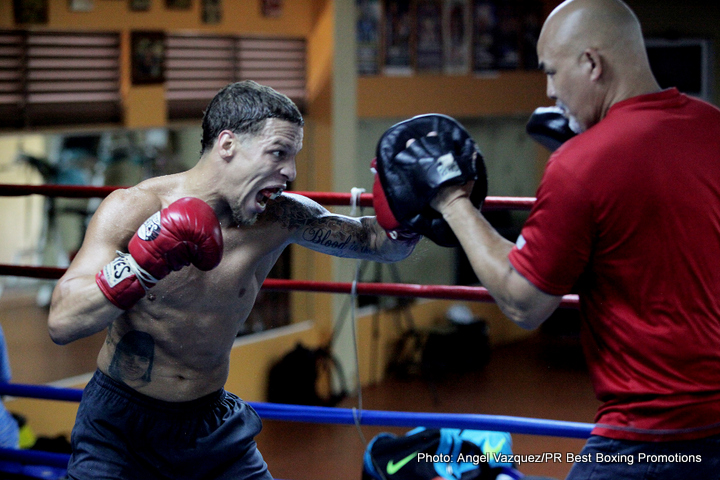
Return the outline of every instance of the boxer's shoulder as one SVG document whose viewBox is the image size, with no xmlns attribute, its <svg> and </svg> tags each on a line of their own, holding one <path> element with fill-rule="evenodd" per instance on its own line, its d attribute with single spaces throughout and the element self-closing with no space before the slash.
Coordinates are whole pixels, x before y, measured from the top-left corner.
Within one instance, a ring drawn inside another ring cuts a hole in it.
<svg viewBox="0 0 720 480">
<path fill-rule="evenodd" d="M 175 175 L 169 175 L 145 180 L 133 186 L 116 189 L 103 201 L 99 210 L 99 214 L 114 217 L 118 217 L 122 220 L 139 225 L 148 217 L 154 213 L 168 206 L 174 202 L 189 195 L 183 189 L 179 178 Z"/>
</svg>

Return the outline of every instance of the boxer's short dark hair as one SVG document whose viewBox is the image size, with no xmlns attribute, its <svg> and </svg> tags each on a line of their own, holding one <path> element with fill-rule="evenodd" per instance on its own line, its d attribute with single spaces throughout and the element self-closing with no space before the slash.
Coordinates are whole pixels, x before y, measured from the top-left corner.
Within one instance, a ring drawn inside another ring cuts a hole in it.
<svg viewBox="0 0 720 480">
<path fill-rule="evenodd" d="M 208 149 L 212 147 L 220 132 L 227 129 L 237 134 L 256 134 L 261 131 L 267 119 L 275 118 L 287 121 L 302 127 L 304 123 L 302 115 L 295 103 L 285 95 L 269 87 L 248 80 L 233 83 L 228 85 L 218 92 L 208 105 L 204 113 L 202 124 L 201 156 Z"/>
</svg>

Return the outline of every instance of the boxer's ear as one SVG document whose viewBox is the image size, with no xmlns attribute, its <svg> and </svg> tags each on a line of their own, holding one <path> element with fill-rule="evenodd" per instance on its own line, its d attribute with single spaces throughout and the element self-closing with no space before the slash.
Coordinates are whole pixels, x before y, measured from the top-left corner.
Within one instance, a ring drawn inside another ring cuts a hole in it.
<svg viewBox="0 0 720 480">
<path fill-rule="evenodd" d="M 238 146 L 238 137 L 232 131 L 228 130 L 224 130 L 218 135 L 217 146 L 218 152 L 221 158 L 227 161 L 231 160 L 235 154 Z"/>
</svg>

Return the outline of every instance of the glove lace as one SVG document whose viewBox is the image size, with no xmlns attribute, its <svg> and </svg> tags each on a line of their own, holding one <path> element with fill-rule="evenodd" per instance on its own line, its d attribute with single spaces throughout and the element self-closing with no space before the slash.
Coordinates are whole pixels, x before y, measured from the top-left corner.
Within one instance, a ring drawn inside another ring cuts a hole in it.
<svg viewBox="0 0 720 480">
<path fill-rule="evenodd" d="M 119 257 L 121 257 L 136 277 L 140 284 L 146 292 L 159 281 L 147 271 L 140 267 L 130 253 L 125 253 L 120 251 L 116 251 Z"/>
</svg>

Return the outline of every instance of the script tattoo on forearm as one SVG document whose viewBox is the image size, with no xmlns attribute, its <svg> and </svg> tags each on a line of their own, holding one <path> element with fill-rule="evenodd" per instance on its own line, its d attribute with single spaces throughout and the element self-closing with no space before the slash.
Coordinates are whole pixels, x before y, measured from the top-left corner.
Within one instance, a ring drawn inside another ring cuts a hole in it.
<svg viewBox="0 0 720 480">
<path fill-rule="evenodd" d="M 308 204 L 283 196 L 274 201 L 269 202 L 265 211 L 259 218 L 263 221 L 278 223 L 281 227 L 291 230 L 302 229 L 301 234 L 303 240 L 332 250 L 334 255 L 343 256 L 350 256 L 354 253 L 368 254 L 374 251 L 370 244 L 371 240 L 370 228 L 366 224 L 347 218 L 330 214 L 323 208 L 314 204 Z"/>
<path fill-rule="evenodd" d="M 371 252 L 369 241 L 369 233 L 362 227 L 341 219 L 333 217 L 317 219 L 303 231 L 303 239 L 309 242 L 325 247 L 336 250 L 336 254 L 342 255 L 342 252 L 355 252 L 366 253 Z"/>
</svg>

